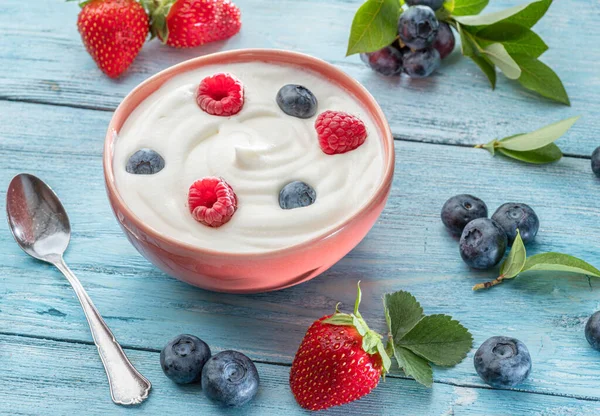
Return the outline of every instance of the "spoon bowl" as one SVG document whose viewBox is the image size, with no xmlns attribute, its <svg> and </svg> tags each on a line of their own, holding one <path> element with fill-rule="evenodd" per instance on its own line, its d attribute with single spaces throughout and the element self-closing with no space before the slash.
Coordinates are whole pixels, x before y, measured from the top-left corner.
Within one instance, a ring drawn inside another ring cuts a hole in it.
<svg viewBox="0 0 600 416">
<path fill-rule="evenodd" d="M 11 231 L 18 245 L 29 255 L 40 260 L 52 263 L 65 252 L 70 240 L 70 223 L 66 211 L 55 193 L 41 179 L 29 174 L 21 174 L 14 177 L 9 186 L 7 193 L 7 216 Z"/>
</svg>

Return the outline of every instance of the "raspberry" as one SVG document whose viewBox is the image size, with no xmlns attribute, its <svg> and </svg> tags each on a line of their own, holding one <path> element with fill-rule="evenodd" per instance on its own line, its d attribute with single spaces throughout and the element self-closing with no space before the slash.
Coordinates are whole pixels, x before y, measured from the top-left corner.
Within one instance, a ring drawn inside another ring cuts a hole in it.
<svg viewBox="0 0 600 416">
<path fill-rule="evenodd" d="M 231 74 L 225 73 L 218 73 L 204 78 L 199 85 L 196 98 L 197 102 L 201 109 L 209 114 L 219 116 L 230 116 L 236 114 L 242 109 L 244 102 L 244 92 L 242 82 Z"/>
<path fill-rule="evenodd" d="M 188 195 L 188 203 L 190 211 L 195 220 L 205 225 L 216 228 L 221 226 L 228 222 L 234 214 L 237 208 L 237 198 L 232 188 L 224 179 L 216 177 L 205 177 L 194 182 L 190 187 Z"/>
<path fill-rule="evenodd" d="M 320 146 L 323 152 L 330 155 L 344 153 L 356 149 L 364 143 L 367 137 L 366 127 L 362 121 L 353 115 L 344 112 L 328 110 L 320 114 L 315 121 L 315 126 L 318 136 Z"/>
</svg>

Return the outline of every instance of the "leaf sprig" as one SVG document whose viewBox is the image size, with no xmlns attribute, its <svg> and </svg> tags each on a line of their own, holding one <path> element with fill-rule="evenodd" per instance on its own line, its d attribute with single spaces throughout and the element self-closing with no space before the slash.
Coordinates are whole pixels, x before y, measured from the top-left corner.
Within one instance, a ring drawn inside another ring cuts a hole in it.
<svg viewBox="0 0 600 416">
<path fill-rule="evenodd" d="M 531 271 L 566 272 L 586 275 L 600 278 L 600 270 L 586 262 L 573 256 L 565 254 L 552 252 L 538 254 L 527 258 L 526 250 L 519 232 L 517 229 L 517 235 L 510 252 L 507 258 L 501 266 L 499 277 L 489 282 L 481 283 L 474 286 L 473 290 L 487 289 L 502 283 L 505 280 L 512 279 L 523 273 Z"/>
<path fill-rule="evenodd" d="M 576 116 L 549 125 L 530 133 L 513 135 L 499 140 L 494 139 L 485 144 L 479 144 L 474 147 L 488 150 L 493 155 L 499 153 L 504 156 L 524 162 L 535 164 L 545 164 L 557 161 L 562 158 L 562 151 L 554 142 L 566 133 L 580 117 Z"/>
<path fill-rule="evenodd" d="M 446 0 L 443 7 L 436 13 L 439 20 L 444 21 L 456 29 L 461 39 L 462 53 L 474 61 L 486 75 L 492 88 L 495 89 L 497 79 L 496 68 L 503 72 L 507 78 L 516 80 L 525 88 L 536 92 L 542 96 L 565 105 L 570 105 L 570 100 L 562 82 L 552 69 L 538 59 L 549 47 L 531 28 L 545 15 L 553 0 L 536 0 L 529 3 L 496 12 L 479 15 L 488 4 L 490 0 Z M 400 0 L 367 0 L 359 9 L 354 17 L 348 42 L 347 55 L 359 53 L 373 52 L 391 44 L 397 37 L 397 24 L 404 2 Z"/>
</svg>

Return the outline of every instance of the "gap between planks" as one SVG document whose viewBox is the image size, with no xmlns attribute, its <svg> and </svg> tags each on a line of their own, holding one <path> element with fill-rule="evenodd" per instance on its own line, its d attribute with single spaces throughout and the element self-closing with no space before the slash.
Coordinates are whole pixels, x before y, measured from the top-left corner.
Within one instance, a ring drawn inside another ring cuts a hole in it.
<svg viewBox="0 0 600 416">
<path fill-rule="evenodd" d="M 447 385 L 455 387 L 490 390 L 504 390 L 517 393 L 529 394 L 567 398 L 590 402 L 600 402 L 600 398 L 596 398 L 587 396 L 582 396 L 570 394 L 563 394 L 548 392 L 544 392 L 521 389 L 501 389 L 485 386 L 467 383 L 461 384 L 461 383 L 446 381 L 438 381 L 434 380 L 435 384 Z M 75 344 L 90 346 L 96 345 L 91 341 L 51 337 L 0 331 L 0 336 L 4 336 L 18 338 L 25 338 L 41 340 L 46 340 L 55 342 Z M 120 344 L 124 350 L 128 350 L 152 353 L 160 354 L 161 351 L 157 349 L 131 346 Z M 290 363 L 277 362 L 262 360 L 252 360 L 256 363 L 281 367 L 291 367 Z M 386 377 L 405 380 L 414 380 L 410 377 L 395 374 L 388 374 Z"/>
</svg>

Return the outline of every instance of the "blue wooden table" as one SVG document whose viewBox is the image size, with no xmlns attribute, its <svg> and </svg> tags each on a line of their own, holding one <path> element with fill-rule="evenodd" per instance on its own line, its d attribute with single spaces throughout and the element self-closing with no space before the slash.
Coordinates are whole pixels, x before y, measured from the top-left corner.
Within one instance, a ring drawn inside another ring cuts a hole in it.
<svg viewBox="0 0 600 416">
<path fill-rule="evenodd" d="M 573 104 L 570 108 L 544 101 L 502 77 L 494 93 L 473 63 L 455 53 L 434 77 L 421 81 L 382 78 L 363 66 L 357 57 L 343 58 L 349 27 L 360 0 L 237 0 L 243 15 L 242 33 L 228 41 L 193 50 L 174 50 L 154 42 L 146 46 L 126 76 L 113 82 L 101 74 L 83 48 L 75 25 L 78 8 L 61 0 L 0 1 L 0 199 L 4 205 L 7 185 L 14 175 L 25 170 L 41 177 L 57 191 L 71 217 L 74 238 L 66 257 L 136 366 L 155 385 L 148 401 L 136 408 L 121 408 L 111 403 L 106 378 L 76 296 L 59 272 L 26 256 L 14 243 L 6 226 L 0 227 L 0 414 L 191 414 L 284 415 L 303 414 L 290 393 L 287 382 L 291 361 L 307 327 L 318 317 L 332 312 L 337 301 L 352 305 L 357 279 L 363 281 L 363 315 L 376 329 L 384 329 L 381 302 L 383 293 L 402 289 L 412 291 L 428 313 L 450 313 L 474 333 L 474 347 L 462 364 L 450 369 L 435 368 L 433 388 L 427 389 L 396 371 L 367 398 L 322 414 L 393 415 L 600 415 L 600 354 L 589 347 L 582 332 L 588 315 L 600 308 L 600 282 L 572 275 L 528 275 L 483 293 L 471 292 L 472 284 L 490 279 L 491 273 L 473 273 L 459 259 L 457 244 L 444 230 L 438 214 L 445 199 L 457 193 L 474 193 L 486 201 L 492 210 L 506 201 L 521 201 L 533 205 L 541 219 L 541 230 L 530 252 L 557 251 L 573 254 L 600 267 L 600 182 L 591 174 L 589 156 L 600 143 L 600 3 L 595 0 L 557 0 L 537 28 L 551 48 L 542 58 L 562 77 Z M 313 281 L 278 292 L 254 295 L 217 294 L 190 287 L 156 270 L 129 245 L 114 219 L 104 192 L 101 153 L 106 127 L 117 104 L 136 84 L 162 69 L 186 59 L 216 51 L 249 47 L 283 48 L 308 53 L 335 64 L 365 85 L 377 98 L 388 118 L 396 140 L 397 164 L 392 194 L 383 215 L 364 241 L 336 266 Z M 159 349 L 179 332 L 200 335 L 214 350 L 239 349 L 256 361 L 261 377 L 261 389 L 252 404 L 237 410 L 221 410 L 206 399 L 197 386 L 178 387 L 164 377 L 159 365 Z M 567 156 L 558 163 L 540 168 L 492 157 L 470 145 L 529 130 L 578 114 L 584 116 L 559 143 Z M 513 390 L 495 390 L 483 384 L 473 369 L 472 358 L 477 346 L 493 334 L 519 337 L 529 348 L 534 363 L 530 379 Z M 490 11 L 517 4 L 518 0 L 495 0 Z M 0 224 L 7 223 L 1 209 Z"/>
</svg>

